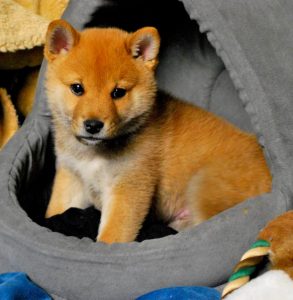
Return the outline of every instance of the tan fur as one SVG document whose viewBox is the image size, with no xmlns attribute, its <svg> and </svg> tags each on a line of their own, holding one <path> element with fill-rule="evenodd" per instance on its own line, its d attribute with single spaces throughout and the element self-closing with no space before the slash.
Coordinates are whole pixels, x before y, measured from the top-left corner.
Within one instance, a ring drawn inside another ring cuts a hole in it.
<svg viewBox="0 0 293 300">
<path fill-rule="evenodd" d="M 293 211 L 290 211 L 283 214 L 272 221 L 261 231 L 258 238 L 266 240 L 270 242 L 270 247 L 271 249 L 269 257 L 270 260 L 274 269 L 279 269 L 285 271 L 291 278 L 293 281 L 293 240 L 292 236 L 293 224 Z"/>
<path fill-rule="evenodd" d="M 60 213 L 72 206 L 83 207 L 92 203 L 103 212 L 97 240 L 108 243 L 127 242 L 134 240 L 151 205 L 154 205 L 159 216 L 178 231 L 199 223 L 247 198 L 271 191 L 271 177 L 261 149 L 254 136 L 241 131 L 222 119 L 195 106 L 186 103 L 156 90 L 154 75 L 159 47 L 159 36 L 155 28 L 146 27 L 130 34 L 118 29 L 88 29 L 79 34 L 67 22 L 58 20 L 52 23 L 48 29 L 45 55 L 48 61 L 47 84 L 48 98 L 53 117 L 57 160 L 57 172 L 50 204 L 46 214 L 47 217 Z M 104 122 L 104 127 L 97 136 L 103 140 L 95 140 L 93 145 L 87 140 L 75 138 L 84 135 L 83 122 L 88 119 L 96 119 Z M 53 37 L 60 26 L 68 41 L 64 49 L 59 50 Z M 116 86 L 127 90 L 125 97 L 115 100 L 111 99 L 111 92 Z M 69 90 L 72 83 L 83 84 L 85 93 L 78 97 Z"/>
<path fill-rule="evenodd" d="M 35 93 L 38 80 L 39 73 L 39 69 L 33 69 L 27 76 L 25 79 L 25 82 L 17 97 L 16 105 L 21 114 L 26 117 L 32 110 L 34 102 L 35 97 Z"/>
<path fill-rule="evenodd" d="M 6 144 L 19 128 L 18 121 L 18 117 L 10 97 L 7 93 L 5 89 L 1 88 L 0 89 L 0 111 L 1 109 L 0 118 L 0 148 L 1 150 L 4 146 Z"/>
</svg>

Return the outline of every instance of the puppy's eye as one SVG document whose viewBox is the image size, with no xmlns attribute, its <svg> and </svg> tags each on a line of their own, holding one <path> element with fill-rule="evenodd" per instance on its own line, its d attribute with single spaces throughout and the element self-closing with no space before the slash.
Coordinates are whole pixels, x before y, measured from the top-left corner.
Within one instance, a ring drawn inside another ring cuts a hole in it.
<svg viewBox="0 0 293 300">
<path fill-rule="evenodd" d="M 77 96 L 80 96 L 84 94 L 84 89 L 82 85 L 77 83 L 75 84 L 71 84 L 70 87 L 71 92 Z"/>
<path fill-rule="evenodd" d="M 112 92 L 111 91 L 111 95 L 112 99 L 118 99 L 124 97 L 126 93 L 126 90 L 122 88 L 114 88 Z"/>
</svg>

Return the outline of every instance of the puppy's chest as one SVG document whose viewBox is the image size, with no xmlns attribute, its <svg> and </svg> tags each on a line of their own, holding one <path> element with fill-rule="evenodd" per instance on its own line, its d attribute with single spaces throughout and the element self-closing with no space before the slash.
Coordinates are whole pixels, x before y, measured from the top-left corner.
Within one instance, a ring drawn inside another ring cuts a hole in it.
<svg viewBox="0 0 293 300">
<path fill-rule="evenodd" d="M 109 193 L 109 189 L 113 186 L 115 178 L 118 176 L 117 171 L 113 168 L 113 164 L 107 160 L 102 158 L 97 158 L 90 160 L 84 159 L 86 158 L 81 159 L 71 156 L 63 156 L 59 161 L 66 165 L 70 169 L 79 177 L 83 184 L 85 189 L 85 193 L 91 198 L 102 198 L 103 194 Z M 89 199 L 90 201 L 95 199 Z"/>
<path fill-rule="evenodd" d="M 74 170 L 80 177 L 85 185 L 92 186 L 90 187 L 98 192 L 99 191 L 100 191 L 103 186 L 105 182 L 109 180 L 107 174 L 107 165 L 104 161 L 96 159 L 97 160 L 91 161 L 83 161 L 73 160 L 72 165 L 72 166 Z"/>
</svg>

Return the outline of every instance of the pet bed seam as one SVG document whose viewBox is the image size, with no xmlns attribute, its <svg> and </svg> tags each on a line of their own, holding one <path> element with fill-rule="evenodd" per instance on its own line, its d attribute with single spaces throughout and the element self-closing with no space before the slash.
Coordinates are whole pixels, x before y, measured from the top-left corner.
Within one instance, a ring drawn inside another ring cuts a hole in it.
<svg viewBox="0 0 293 300">
<path fill-rule="evenodd" d="M 219 78 L 223 73 L 223 72 L 228 69 L 226 69 L 224 65 L 217 73 L 210 87 L 210 91 L 208 95 L 207 104 L 207 110 L 210 110 L 211 100 L 212 102 L 212 96 L 214 92 L 216 84 Z"/>
</svg>

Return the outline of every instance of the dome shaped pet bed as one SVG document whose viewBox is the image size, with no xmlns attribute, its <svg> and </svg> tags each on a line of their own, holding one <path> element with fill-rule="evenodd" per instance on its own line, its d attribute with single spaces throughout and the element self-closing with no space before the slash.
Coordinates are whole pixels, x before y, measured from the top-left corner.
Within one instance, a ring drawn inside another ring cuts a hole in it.
<svg viewBox="0 0 293 300">
<path fill-rule="evenodd" d="M 291 0 L 268 1 L 264 0 L 244 1 L 216 0 L 148 0 L 136 1 L 132 0 L 84 1 L 72 0 L 63 16 L 78 29 L 88 26 L 118 26 L 127 30 L 133 30 L 146 25 L 157 26 L 163 39 L 157 76 L 160 87 L 182 98 L 188 99 L 226 118 L 240 127 L 255 132 L 265 152 L 273 177 L 273 188 L 271 193 L 250 199 L 194 228 L 171 236 L 137 243 L 105 245 L 101 243 L 94 243 L 87 238 L 68 237 L 40 226 L 35 221 L 37 217 L 33 212 L 44 213 L 44 202 L 48 200 L 54 172 L 54 160 L 49 113 L 43 86 L 45 65 L 43 63 L 34 109 L 21 129 L 0 154 L 0 273 L 21 271 L 26 273 L 56 299 L 131 299 L 155 289 L 171 286 L 196 285 L 216 287 L 226 282 L 235 263 L 244 251 L 254 240 L 258 232 L 268 221 L 292 207 L 293 177 L 293 103 L 292 98 L 293 76 L 293 35 L 292 22 L 293 4 Z"/>
</svg>

